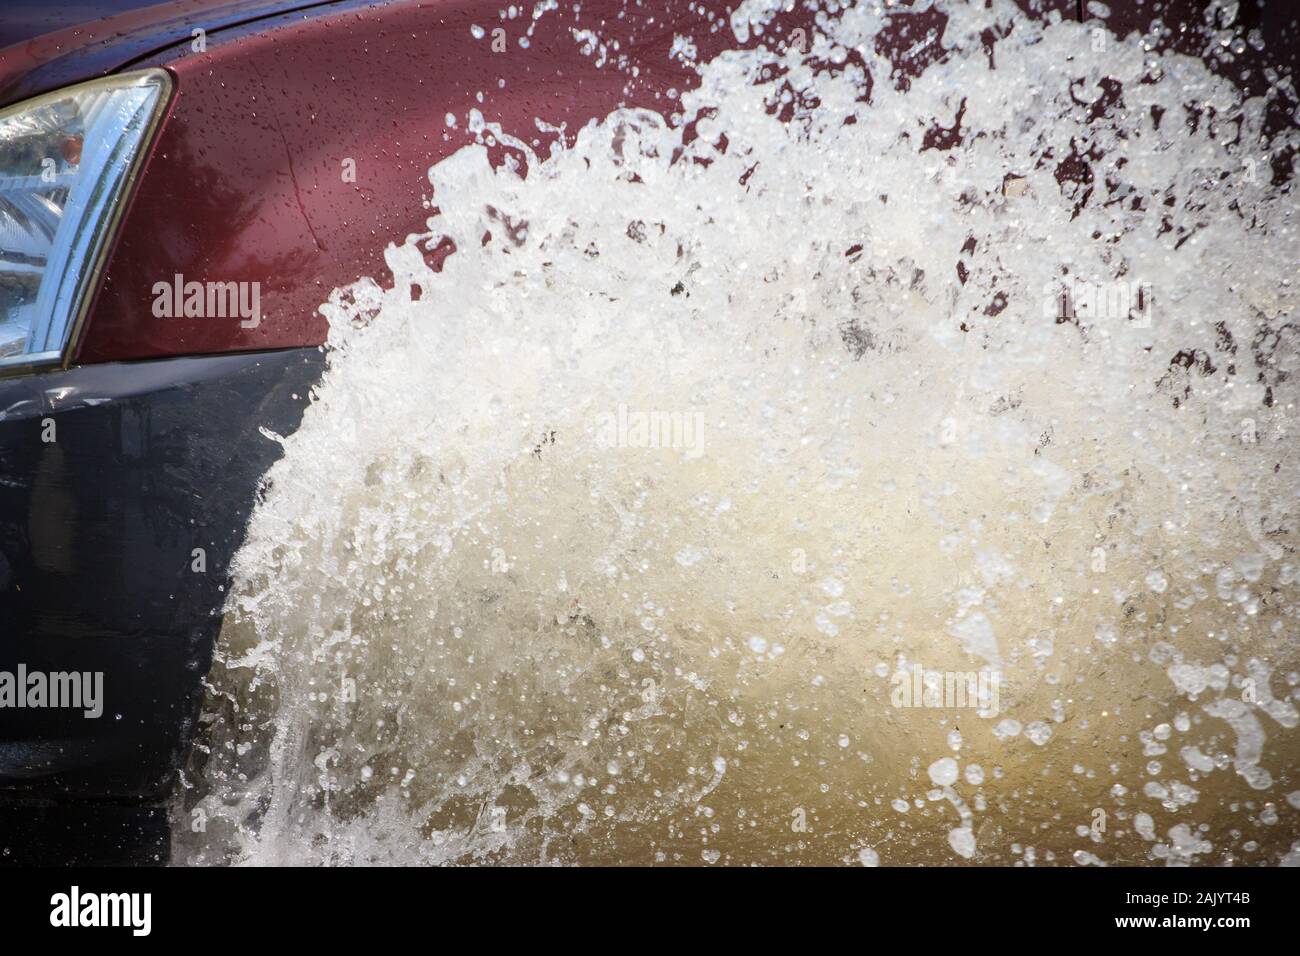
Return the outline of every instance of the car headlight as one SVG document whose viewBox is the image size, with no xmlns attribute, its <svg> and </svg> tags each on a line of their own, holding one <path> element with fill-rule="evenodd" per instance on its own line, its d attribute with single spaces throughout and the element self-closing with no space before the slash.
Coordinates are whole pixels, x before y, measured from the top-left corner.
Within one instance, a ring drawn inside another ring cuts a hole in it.
<svg viewBox="0 0 1300 956">
<path fill-rule="evenodd" d="M 122 202 L 169 97 L 170 79 L 164 70 L 151 70 L 92 81 L 42 96 L 0 111 L 0 372 L 15 366 L 59 364 L 96 284 L 108 242 L 119 218 Z"/>
</svg>

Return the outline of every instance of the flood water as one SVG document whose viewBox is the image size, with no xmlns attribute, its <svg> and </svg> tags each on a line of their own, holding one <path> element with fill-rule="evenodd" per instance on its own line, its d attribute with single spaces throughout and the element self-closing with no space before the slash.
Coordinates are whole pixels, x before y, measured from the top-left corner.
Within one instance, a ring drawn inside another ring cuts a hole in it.
<svg viewBox="0 0 1300 956">
<path fill-rule="evenodd" d="M 945 3 L 947 56 L 898 84 L 873 45 L 891 15 L 867 3 L 823 18 L 805 53 L 789 45 L 739 49 L 781 4 L 747 2 L 730 22 L 738 48 L 699 65 L 700 83 L 660 112 L 619 110 L 544 156 L 474 114 L 450 118 L 480 139 L 429 171 L 439 211 L 428 235 L 390 246 L 391 289 L 367 279 L 329 296 L 329 368 L 255 511 L 238 565 L 198 744 L 176 800 L 176 861 L 196 863 L 1119 865 L 1300 863 L 1300 612 L 1296 194 L 1269 163 L 1297 141 L 1296 124 L 1264 133 L 1265 107 L 1202 62 L 1060 19 L 1028 19 L 1009 3 Z M 526 157 L 526 170 L 488 163 L 488 146 L 504 141 Z M 458 250 L 434 273 L 420 249 L 445 235 Z M 1011 22 L 993 63 L 980 34 Z"/>
</svg>

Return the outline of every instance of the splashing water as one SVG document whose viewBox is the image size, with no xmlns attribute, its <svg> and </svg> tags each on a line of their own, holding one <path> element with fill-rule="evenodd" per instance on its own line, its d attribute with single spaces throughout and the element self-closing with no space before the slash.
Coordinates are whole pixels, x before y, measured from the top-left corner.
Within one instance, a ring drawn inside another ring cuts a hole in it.
<svg viewBox="0 0 1300 956">
<path fill-rule="evenodd" d="M 1136 35 L 1097 52 L 1080 24 L 1032 21 L 1005 3 L 947 8 L 949 55 L 905 83 L 871 50 L 886 18 L 863 6 L 823 20 L 809 50 L 734 49 L 706 63 L 673 117 L 623 109 L 543 157 L 475 115 L 470 128 L 517 148 L 527 163 L 492 167 L 484 144 L 463 149 L 429 172 L 440 209 L 427 234 L 388 249 L 394 289 L 366 280 L 330 295 L 329 368 L 252 518 L 211 679 L 205 730 L 179 799 L 176 857 L 194 862 L 1142 863 L 1300 862 L 1297 599 L 1296 264 L 1300 259 L 1295 192 L 1244 166 L 1245 145 L 1262 142 L 1263 107 L 1190 57 L 1146 51 Z M 740 41 L 770 18 L 776 4 L 748 3 L 731 18 Z M 446 235 L 460 250 L 431 272 L 420 249 Z M 980 33 L 1013 22 L 993 65 Z M 1271 136 L 1271 150 L 1296 145 L 1293 127 Z"/>
</svg>

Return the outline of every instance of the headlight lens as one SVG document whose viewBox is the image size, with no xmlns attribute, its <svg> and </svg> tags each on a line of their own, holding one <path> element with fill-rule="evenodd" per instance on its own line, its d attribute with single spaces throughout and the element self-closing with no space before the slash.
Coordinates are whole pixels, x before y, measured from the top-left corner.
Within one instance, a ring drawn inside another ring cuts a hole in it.
<svg viewBox="0 0 1300 956">
<path fill-rule="evenodd" d="M 167 102 L 170 80 L 160 69 L 83 83 L 0 111 L 0 366 L 59 363 L 98 274 L 101 257 L 118 217 L 121 201 L 136 169 L 138 158 Z"/>
</svg>

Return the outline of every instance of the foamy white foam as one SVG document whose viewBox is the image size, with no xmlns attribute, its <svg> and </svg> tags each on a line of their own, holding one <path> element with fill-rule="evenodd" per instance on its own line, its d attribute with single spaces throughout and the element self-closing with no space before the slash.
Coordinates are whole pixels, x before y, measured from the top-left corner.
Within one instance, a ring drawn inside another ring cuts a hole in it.
<svg viewBox="0 0 1300 956">
<path fill-rule="evenodd" d="M 1097 46 L 1082 25 L 1032 22 L 998 0 L 988 10 L 952 3 L 945 42 L 958 48 L 902 91 L 872 49 L 887 15 L 866 4 L 827 19 L 808 52 L 731 51 L 706 64 L 674 116 L 618 111 L 544 158 L 472 114 L 457 122 L 520 148 L 529 171 L 490 167 L 484 145 L 466 148 L 429 171 L 439 210 L 427 234 L 387 249 L 393 289 L 365 280 L 329 296 L 330 367 L 251 521 L 206 706 L 209 731 L 179 800 L 177 858 L 197 862 L 1135 863 L 1277 862 L 1300 834 L 1295 808 L 1297 647 L 1296 264 L 1300 259 L 1295 197 L 1245 162 L 1297 140 L 1293 129 L 1260 147 L 1263 109 L 1191 58 L 1147 52 L 1137 36 Z M 777 4 L 763 0 L 732 16 L 738 39 L 768 22 Z M 1057 180 L 1057 166 L 1073 154 L 1090 154 L 1091 184 Z M 924 149 L 927 131 L 960 116 L 960 145 Z M 953 673 L 987 678 L 979 701 L 952 701 Z M 434 274 L 420 250 L 446 235 L 460 249 Z M 991 70 L 979 33 L 1014 21 Z M 783 124 L 768 109 L 789 85 L 795 119 Z M 1122 85 L 1122 103 L 1095 107 L 1105 79 Z M 855 49 L 876 81 L 864 103 Z M 937 672 L 937 696 L 909 682 Z"/>
</svg>

